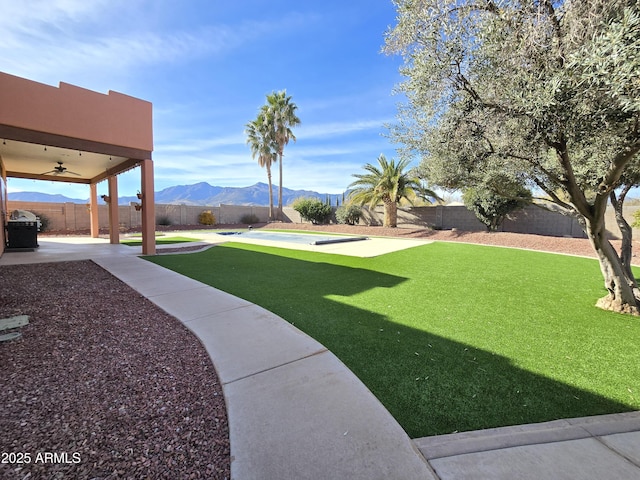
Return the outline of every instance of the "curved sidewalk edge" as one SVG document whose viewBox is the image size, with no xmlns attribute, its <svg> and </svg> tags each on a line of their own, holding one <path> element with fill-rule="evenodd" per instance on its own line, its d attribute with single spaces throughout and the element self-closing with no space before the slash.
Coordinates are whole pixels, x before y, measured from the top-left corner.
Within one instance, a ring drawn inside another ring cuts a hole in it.
<svg viewBox="0 0 640 480">
<path fill-rule="evenodd" d="M 114 256 L 93 259 L 94 261 L 182 322 L 198 336 L 210 355 L 223 386 L 229 418 L 232 478 L 246 480 L 328 479 L 397 480 L 437 480 L 436 476 L 409 437 L 379 401 L 349 369 L 322 345 L 276 315 L 248 302 L 136 257 Z"/>
<path fill-rule="evenodd" d="M 611 479 L 622 480 L 640 480 L 640 411 L 625 413 L 559 420 L 534 424 L 497 428 L 417 439 L 415 443 L 427 459 L 441 480 L 513 479 L 526 480 L 552 479 L 591 480 Z"/>
</svg>

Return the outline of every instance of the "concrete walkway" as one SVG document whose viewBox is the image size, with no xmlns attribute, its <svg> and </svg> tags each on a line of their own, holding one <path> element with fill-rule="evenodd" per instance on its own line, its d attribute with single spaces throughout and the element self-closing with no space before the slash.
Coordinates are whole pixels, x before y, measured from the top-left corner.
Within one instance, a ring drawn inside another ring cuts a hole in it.
<svg viewBox="0 0 640 480">
<path fill-rule="evenodd" d="M 426 480 L 495 479 L 640 480 L 640 412 L 559 421 L 411 440 L 370 391 L 326 348 L 285 321 L 260 307 L 138 258 L 139 248 L 108 244 L 105 240 L 42 239 L 36 252 L 8 253 L 0 257 L 0 265 L 49 261 L 91 259 L 184 323 L 202 342 L 212 359 L 223 386 L 229 418 L 233 478 L 238 480 L 339 479 L 417 479 Z M 356 249 L 362 254 L 363 244 Z"/>
<path fill-rule="evenodd" d="M 93 259 L 94 261 L 184 323 L 202 342 L 212 359 L 223 387 L 229 419 L 232 462 L 231 466 L 232 478 L 245 480 L 328 479 L 407 479 L 436 479 L 427 463 L 403 430 L 382 405 L 348 368 L 322 345 L 287 322 L 262 308 L 141 259 L 128 256 L 110 256 Z"/>
<path fill-rule="evenodd" d="M 621 414 L 607 415 L 555 421 L 529 425 L 524 425 L 418 439 L 414 441 L 441 480 L 538 480 L 542 479 L 559 480 L 640 480 L 640 411 Z"/>
</svg>

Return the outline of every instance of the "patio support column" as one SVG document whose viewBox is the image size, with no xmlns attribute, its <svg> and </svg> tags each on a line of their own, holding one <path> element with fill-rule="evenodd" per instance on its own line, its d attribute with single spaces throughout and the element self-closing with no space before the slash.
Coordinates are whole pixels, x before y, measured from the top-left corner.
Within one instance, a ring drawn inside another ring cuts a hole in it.
<svg viewBox="0 0 640 480">
<path fill-rule="evenodd" d="M 153 161 L 150 159 L 146 159 L 141 162 L 141 191 L 142 197 L 141 201 L 142 205 L 142 254 L 147 255 L 156 255 L 155 234 L 155 211 L 154 188 Z"/>
<path fill-rule="evenodd" d="M 99 210 L 97 198 L 97 184 L 93 183 L 90 186 L 90 203 L 89 207 L 90 211 L 90 230 L 92 238 L 98 238 L 99 234 Z"/>
<path fill-rule="evenodd" d="M 108 205 L 109 217 L 109 224 L 110 244 L 119 244 L 119 224 L 118 201 L 118 197 L 117 176 L 108 176 L 108 191 L 109 201 Z"/>
</svg>

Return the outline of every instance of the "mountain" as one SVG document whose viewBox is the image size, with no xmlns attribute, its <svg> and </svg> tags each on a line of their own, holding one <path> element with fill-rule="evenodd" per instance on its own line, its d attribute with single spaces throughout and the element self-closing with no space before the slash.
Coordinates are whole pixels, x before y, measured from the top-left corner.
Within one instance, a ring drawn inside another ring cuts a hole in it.
<svg viewBox="0 0 640 480">
<path fill-rule="evenodd" d="M 60 194 L 50 194 L 35 192 L 14 192 L 12 193 L 8 193 L 8 200 L 19 201 L 33 202 L 56 203 L 88 203 L 88 199 L 83 200 L 70 198 Z"/>
<path fill-rule="evenodd" d="M 155 193 L 155 202 L 159 204 L 176 204 L 216 206 L 220 204 L 239 205 L 268 206 L 269 200 L 269 189 L 267 184 L 260 182 L 248 187 L 225 187 L 213 186 L 204 181 L 190 185 L 181 185 L 169 187 Z M 88 203 L 88 199 L 74 199 L 59 195 L 55 195 L 33 192 L 17 192 L 8 194 L 9 200 L 38 202 L 77 203 Z M 342 195 L 326 194 L 305 190 L 292 190 L 283 187 L 283 205 L 289 205 L 296 199 L 300 197 L 314 197 L 323 200 L 329 199 L 333 206 L 339 200 L 342 204 Z M 136 196 L 123 196 L 118 199 L 120 205 L 126 205 L 130 203 L 139 201 Z M 278 196 L 278 188 L 273 186 L 273 197 L 274 205 L 277 206 Z"/>
</svg>

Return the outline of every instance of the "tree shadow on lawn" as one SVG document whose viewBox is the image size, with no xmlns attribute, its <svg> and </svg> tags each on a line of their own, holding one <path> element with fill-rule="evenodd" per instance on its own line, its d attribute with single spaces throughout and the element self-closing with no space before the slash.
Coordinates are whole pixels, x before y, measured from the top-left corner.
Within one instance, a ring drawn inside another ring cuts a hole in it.
<svg viewBox="0 0 640 480">
<path fill-rule="evenodd" d="M 518 367 L 512 359 L 428 332 L 398 324 L 380 312 L 385 297 L 393 293 L 390 289 L 405 282 L 406 278 L 366 269 L 324 262 L 290 257 L 297 255 L 288 250 L 286 256 L 276 255 L 277 249 L 258 251 L 240 246 L 211 248 L 205 252 L 188 255 L 153 257 L 149 260 L 262 306 L 280 316 L 320 342 L 340 358 L 382 402 L 412 438 L 495 427 L 611 413 L 633 410 L 631 406 Z M 379 290 L 375 296 L 383 302 L 373 311 L 353 306 L 348 299 L 373 289 Z"/>
</svg>

